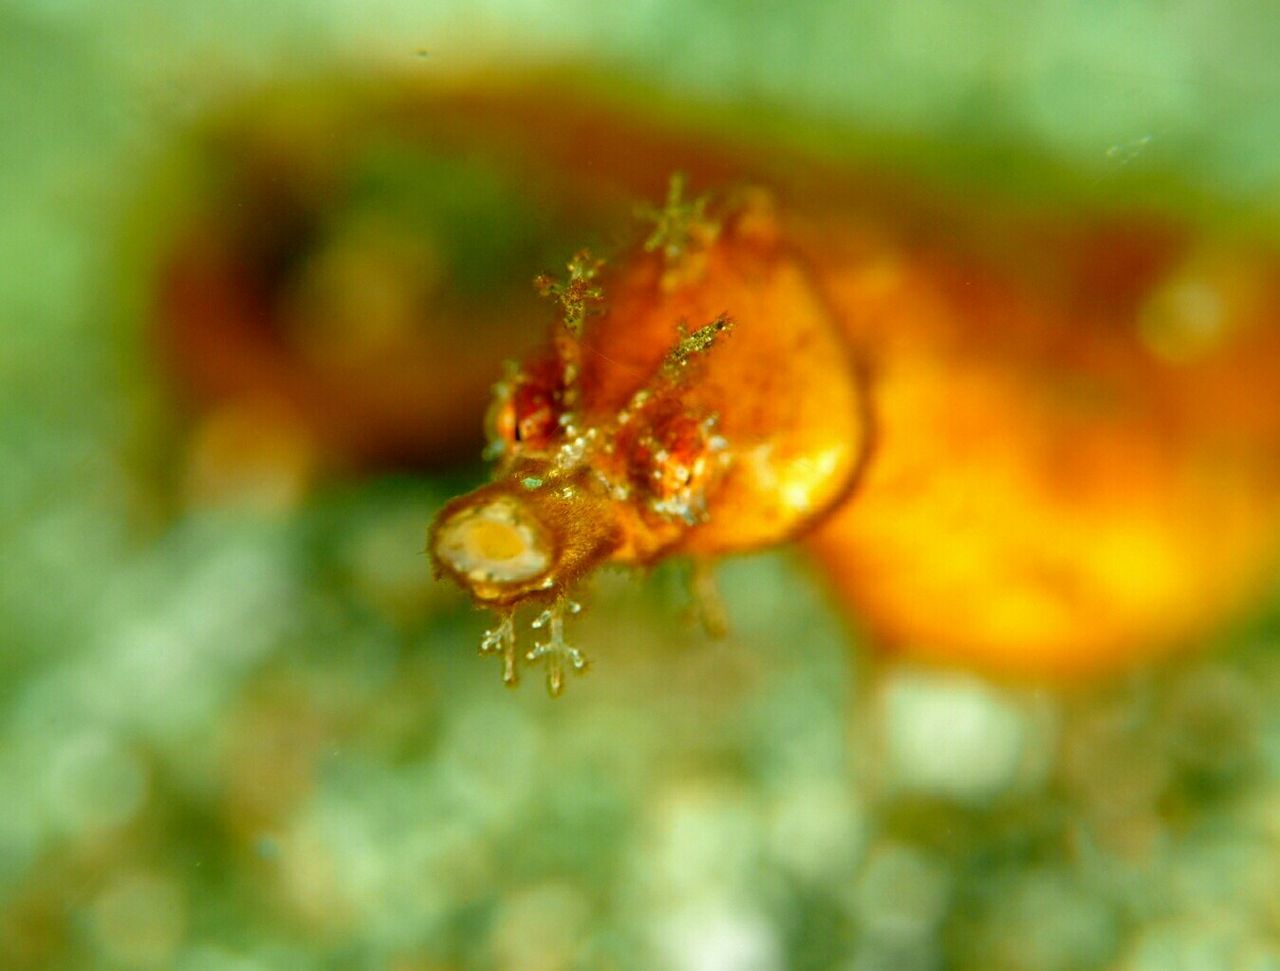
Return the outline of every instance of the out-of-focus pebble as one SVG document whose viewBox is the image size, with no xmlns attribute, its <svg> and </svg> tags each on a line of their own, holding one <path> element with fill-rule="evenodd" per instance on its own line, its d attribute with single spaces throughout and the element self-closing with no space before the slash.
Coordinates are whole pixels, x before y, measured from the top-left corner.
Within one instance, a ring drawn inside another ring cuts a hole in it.
<svg viewBox="0 0 1280 971">
<path fill-rule="evenodd" d="M 926 793 L 972 804 L 988 800 L 1013 786 L 1024 764 L 1031 732 L 1026 713 L 998 689 L 972 677 L 905 669 L 890 673 L 879 689 L 878 708 L 883 741 L 884 773 L 889 789 Z"/>
</svg>

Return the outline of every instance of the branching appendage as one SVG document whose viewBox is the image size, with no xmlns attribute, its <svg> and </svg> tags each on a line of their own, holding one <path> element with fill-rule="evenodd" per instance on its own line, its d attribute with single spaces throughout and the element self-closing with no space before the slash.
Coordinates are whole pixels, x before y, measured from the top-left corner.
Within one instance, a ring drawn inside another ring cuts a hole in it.
<svg viewBox="0 0 1280 971">
<path fill-rule="evenodd" d="M 734 326 L 733 319 L 723 312 L 713 321 L 689 333 L 682 322 L 678 327 L 679 339 L 665 357 L 655 379 L 636 392 L 624 408 L 619 411 L 615 419 L 616 426 L 625 426 L 653 399 L 676 388 L 687 376 L 687 367 L 693 360 L 713 347 L 719 338 L 731 332 Z"/>
<path fill-rule="evenodd" d="M 547 627 L 547 640 L 537 644 L 526 655 L 526 659 L 532 663 L 545 658 L 547 673 L 547 686 L 549 694 L 554 697 L 563 692 L 566 668 L 581 675 L 588 666 L 587 658 L 577 649 L 569 645 L 565 640 L 563 628 L 565 614 L 577 614 L 581 608 L 576 602 L 561 598 L 544 611 L 531 625 L 536 629 Z"/>
<path fill-rule="evenodd" d="M 480 650 L 480 654 L 500 653 L 503 659 L 502 681 L 509 686 L 515 686 L 518 682 L 516 643 L 514 624 L 514 610 L 506 610 L 499 613 L 497 626 L 486 631 L 482 639 Z"/>
<path fill-rule="evenodd" d="M 733 321 L 725 314 L 691 333 L 681 326 L 678 340 L 664 358 L 651 380 L 634 394 L 617 415 L 604 438 L 609 456 L 623 456 L 624 470 L 608 481 L 615 500 L 642 502 L 650 512 L 669 520 L 695 526 L 706 519 L 708 491 L 728 466 L 732 455 L 726 438 L 718 432 L 719 415 L 702 410 L 686 393 L 690 377 L 696 373 L 695 362 L 701 361 L 722 336 L 732 330 Z"/>
<path fill-rule="evenodd" d="M 547 629 L 547 637 L 524 654 L 524 660 L 529 662 L 546 661 L 548 691 L 554 697 L 563 693 L 566 671 L 582 674 L 588 667 L 587 659 L 580 650 L 568 644 L 564 635 L 564 616 L 580 613 L 581 604 L 562 597 L 541 613 L 530 625 L 535 630 Z M 507 686 L 516 686 L 519 681 L 519 657 L 515 625 L 515 608 L 507 608 L 499 612 L 497 625 L 485 631 L 480 646 L 480 655 L 497 654 L 502 657 L 503 665 L 502 680 Z"/>
<path fill-rule="evenodd" d="M 679 329 L 680 337 L 677 343 L 665 357 L 662 368 L 664 377 L 671 379 L 678 379 L 689 362 L 692 358 L 709 350 L 721 336 L 731 331 L 733 327 L 733 321 L 727 314 L 721 313 L 716 319 L 690 333 L 686 332 L 682 325 Z"/>
<path fill-rule="evenodd" d="M 702 195 L 690 200 L 684 198 L 686 179 L 683 173 L 677 172 L 670 177 L 666 199 L 661 209 L 646 203 L 635 208 L 636 218 L 653 223 L 653 228 L 643 245 L 645 252 L 661 252 L 668 269 L 674 267 L 694 244 L 705 247 L 715 240 L 720 230 L 719 222 L 708 217 L 707 210 L 710 200 L 709 195 Z"/>
<path fill-rule="evenodd" d="M 586 317 L 599 311 L 599 305 L 603 299 L 603 291 L 595 282 L 605 261 L 594 257 L 589 250 L 584 249 L 574 254 L 567 264 L 568 280 L 563 282 L 548 274 L 542 274 L 535 278 L 534 285 L 540 295 L 554 299 L 561 305 L 563 326 L 575 337 L 580 336 Z"/>
<path fill-rule="evenodd" d="M 586 248 L 574 254 L 567 264 L 568 279 L 565 283 L 546 273 L 535 278 L 534 285 L 540 295 L 555 299 L 561 307 L 561 327 L 555 332 L 554 345 L 563 368 L 564 382 L 564 399 L 567 406 L 575 404 L 581 352 L 580 339 L 587 316 L 603 313 L 603 290 L 596 282 L 605 261 L 596 257 Z"/>
</svg>

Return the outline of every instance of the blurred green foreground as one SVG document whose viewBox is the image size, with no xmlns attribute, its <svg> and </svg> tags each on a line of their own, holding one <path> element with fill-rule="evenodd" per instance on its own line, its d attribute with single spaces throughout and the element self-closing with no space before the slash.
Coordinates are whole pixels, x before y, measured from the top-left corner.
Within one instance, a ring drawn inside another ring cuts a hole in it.
<svg viewBox="0 0 1280 971">
<path fill-rule="evenodd" d="M 582 2 L 182 4 L 7 0 L 0 16 L 0 969 L 605 969 L 733 971 L 971 968 L 1280 971 L 1280 599 L 1186 660 L 1070 692 L 996 686 L 966 675 L 902 667 L 853 649 L 809 565 L 787 551 L 725 564 L 720 572 L 734 633 L 716 643 L 687 626 L 681 568 L 602 578 L 574 632 L 595 666 L 555 704 L 534 682 L 504 691 L 494 661 L 474 657 L 485 619 L 427 574 L 422 531 L 443 499 L 480 477 L 478 410 L 448 453 L 322 462 L 263 411 L 217 411 L 157 349 L 156 280 L 181 227 L 221 220 L 247 248 L 291 257 L 284 313 L 323 362 L 388 339 L 433 300 L 497 300 L 499 270 L 518 266 L 511 306 L 536 305 L 525 281 L 567 255 L 581 230 L 474 163 L 430 155 L 421 132 L 373 126 L 351 156 L 351 192 L 307 197 L 306 233 L 280 245 L 286 214 L 236 186 L 247 141 L 218 139 L 274 85 L 295 91 L 274 127 L 283 157 L 327 158 L 334 99 L 383 77 L 441 79 L 481 69 L 575 65 L 583 84 L 652 91 L 735 132 L 904 169 L 959 192 L 968 181 L 1157 207 L 1276 228 L 1280 200 L 1280 17 L 1248 2 L 963 4 Z"/>
</svg>

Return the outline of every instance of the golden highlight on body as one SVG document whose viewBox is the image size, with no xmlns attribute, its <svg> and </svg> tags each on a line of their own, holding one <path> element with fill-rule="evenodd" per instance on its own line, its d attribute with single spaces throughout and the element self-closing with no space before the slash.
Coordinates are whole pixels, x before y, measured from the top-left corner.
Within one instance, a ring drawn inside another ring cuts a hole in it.
<svg viewBox="0 0 1280 971">
<path fill-rule="evenodd" d="M 647 565 L 671 556 L 689 557 L 702 568 L 719 557 L 802 538 L 827 570 L 833 590 L 856 624 L 887 649 L 1016 676 L 1070 676 L 1112 668 L 1188 641 L 1254 597 L 1270 578 L 1280 530 L 1280 261 L 1272 251 L 1176 234 L 1111 241 L 1102 233 L 1011 226 L 1005 238 L 933 236 L 788 204 L 760 187 L 689 199 L 677 178 L 662 207 L 646 207 L 633 244 L 603 260 L 585 251 L 570 259 L 565 276 L 537 278 L 556 315 L 547 344 L 499 383 L 487 422 L 495 480 L 445 506 L 432 526 L 429 547 L 436 569 L 498 615 L 482 649 L 502 655 L 505 681 L 516 682 L 522 661 L 544 663 L 553 694 L 587 662 L 564 634 L 579 582 L 600 564 Z M 538 639 L 522 648 L 514 614 L 532 604 Z M 1117 273 L 1095 257 L 1108 244 L 1135 269 Z"/>
</svg>

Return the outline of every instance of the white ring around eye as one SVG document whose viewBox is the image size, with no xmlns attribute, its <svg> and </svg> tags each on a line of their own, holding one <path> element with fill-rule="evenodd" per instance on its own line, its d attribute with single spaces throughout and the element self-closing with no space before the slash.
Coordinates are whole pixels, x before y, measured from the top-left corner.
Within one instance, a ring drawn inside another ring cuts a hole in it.
<svg viewBox="0 0 1280 971">
<path fill-rule="evenodd" d="M 434 551 L 437 557 L 458 575 L 474 583 L 520 583 L 536 577 L 547 570 L 551 561 L 549 546 L 544 533 L 535 520 L 514 499 L 498 498 L 481 505 L 460 510 L 437 529 Z"/>
</svg>

